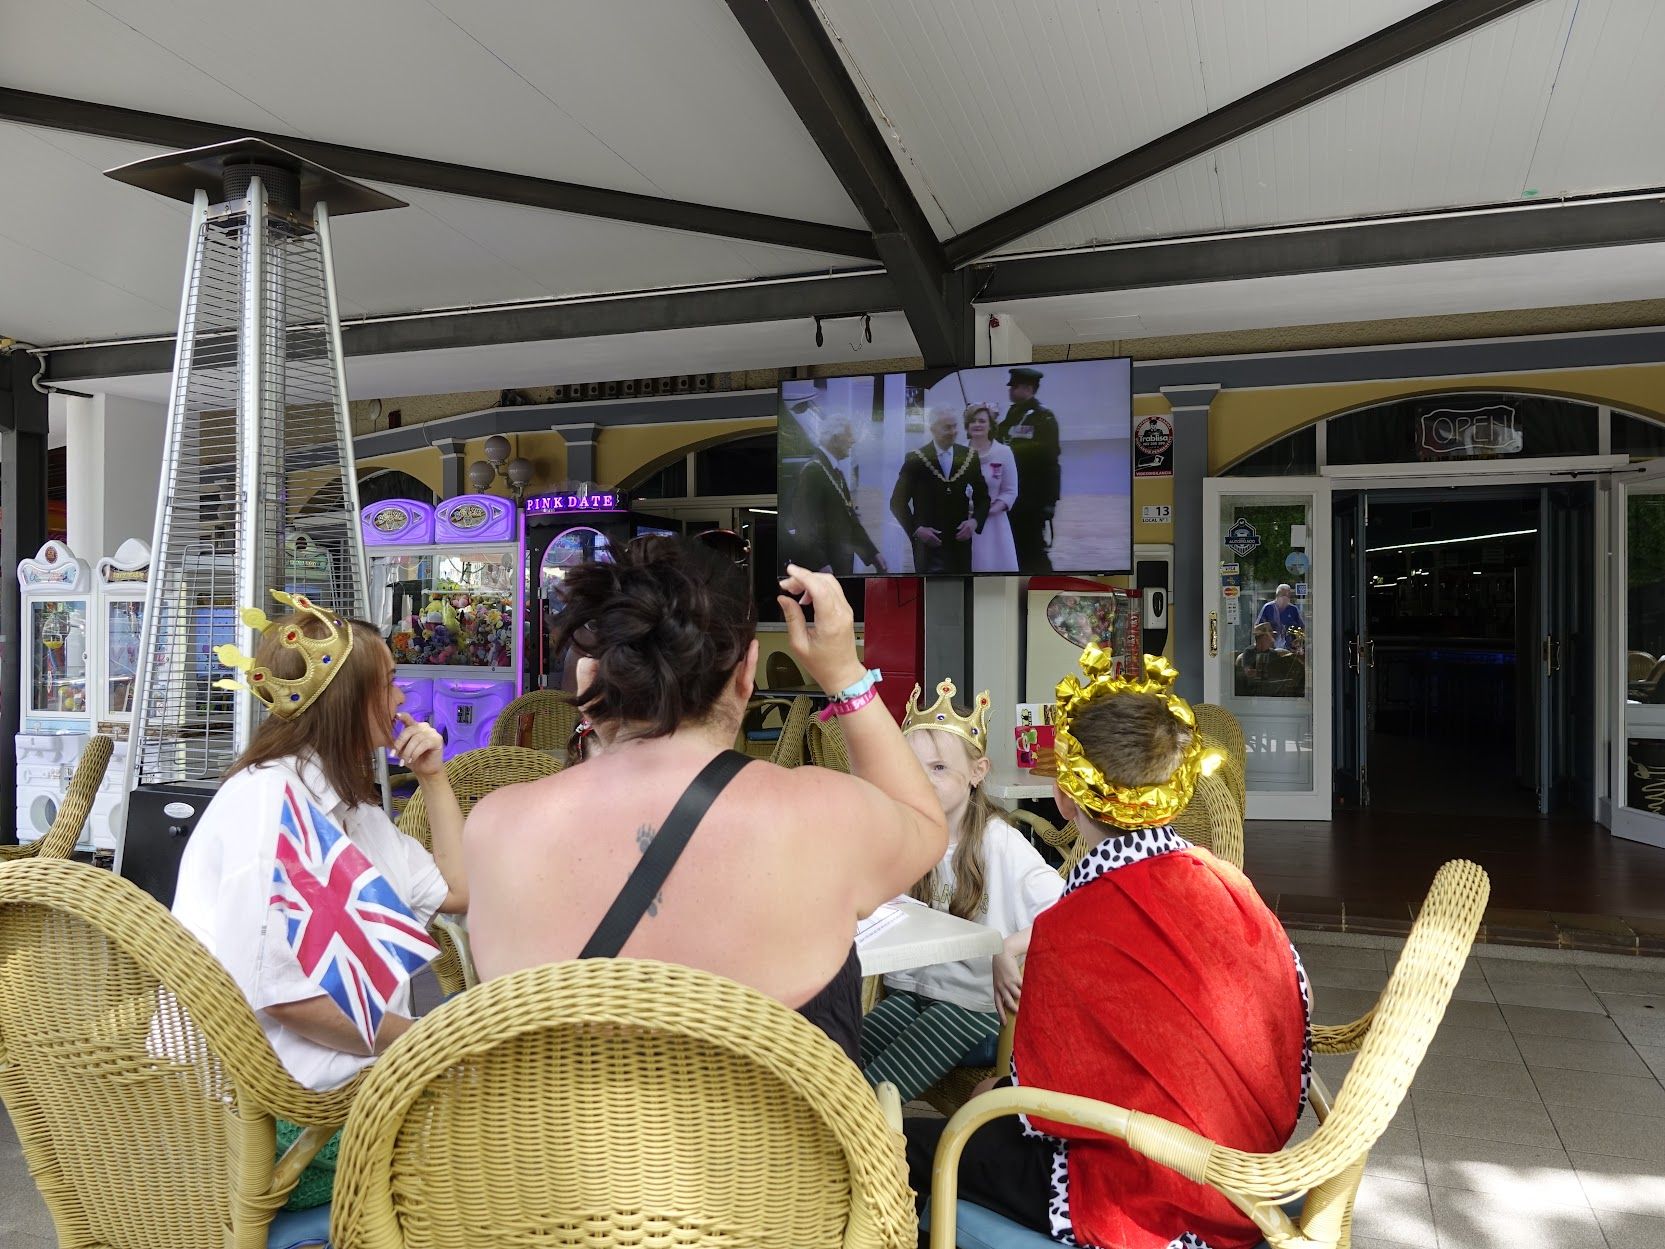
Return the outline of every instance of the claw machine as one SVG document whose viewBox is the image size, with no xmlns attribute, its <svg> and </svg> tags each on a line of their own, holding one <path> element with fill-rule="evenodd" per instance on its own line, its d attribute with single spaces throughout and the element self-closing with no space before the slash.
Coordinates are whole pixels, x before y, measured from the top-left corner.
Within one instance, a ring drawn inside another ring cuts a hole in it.
<svg viewBox="0 0 1665 1249">
<path fill-rule="evenodd" d="M 432 506 L 413 500 L 385 500 L 362 509 L 361 523 L 369 569 L 371 611 L 392 651 L 407 710 L 417 719 L 428 719 L 444 736 L 446 758 L 488 744 L 497 715 L 520 693 L 520 621 L 523 614 L 521 566 L 515 507 L 511 500 L 491 495 L 463 495 Z"/>
<path fill-rule="evenodd" d="M 151 556 L 149 543 L 132 537 L 96 565 L 93 579 L 96 596 L 92 680 L 92 708 L 95 731 L 113 738 L 113 754 L 97 794 L 80 847 L 96 854 L 113 854 L 125 818 L 123 792 L 129 733 L 136 694 L 136 682 Z"/>
<path fill-rule="evenodd" d="M 16 741 L 16 828 L 20 843 L 34 842 L 51 828 L 76 763 L 92 731 L 93 715 L 89 699 L 92 656 L 93 602 L 90 568 L 62 542 L 48 541 L 33 558 L 20 561 L 16 572 L 20 584 L 23 649 L 21 669 L 21 725 Z"/>
</svg>

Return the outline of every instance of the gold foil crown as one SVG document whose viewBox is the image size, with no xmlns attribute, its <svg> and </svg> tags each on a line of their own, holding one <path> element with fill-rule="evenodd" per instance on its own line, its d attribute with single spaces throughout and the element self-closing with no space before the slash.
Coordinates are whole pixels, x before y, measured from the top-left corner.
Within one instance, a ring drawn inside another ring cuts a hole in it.
<svg viewBox="0 0 1665 1249">
<path fill-rule="evenodd" d="M 1054 727 L 1058 786 L 1081 807 L 1106 822 L 1122 828 L 1157 827 L 1171 822 L 1189 804 L 1198 775 L 1212 772 L 1221 762 L 1218 753 L 1205 751 L 1190 704 L 1170 691 L 1179 674 L 1172 664 L 1160 657 L 1144 655 L 1142 677 L 1114 676 L 1115 656 L 1095 645 L 1088 645 L 1079 662 L 1087 681 L 1069 675 L 1057 685 Z M 1076 715 L 1094 701 L 1125 694 L 1149 694 L 1161 699 L 1170 714 L 1189 730 L 1189 741 L 1177 770 L 1161 783 L 1139 786 L 1111 782 L 1086 756 L 1070 729 Z"/>
<path fill-rule="evenodd" d="M 223 679 L 215 682 L 216 688 L 248 691 L 281 718 L 290 718 L 307 709 L 330 684 L 352 650 L 353 630 L 342 618 L 313 604 L 307 597 L 273 589 L 271 596 L 298 616 L 314 619 L 325 625 L 326 635 L 318 639 L 308 636 L 299 620 L 284 624 L 280 644 L 301 654 L 307 667 L 299 679 L 284 679 L 231 644 L 217 646 L 214 653 L 221 664 L 245 674 L 246 680 Z M 240 619 L 263 636 L 278 627 L 259 608 L 243 608 Z"/>
<path fill-rule="evenodd" d="M 978 694 L 968 715 L 960 716 L 952 706 L 957 687 L 952 680 L 945 678 L 936 688 L 939 698 L 928 708 L 919 708 L 922 686 L 915 684 L 902 726 L 903 735 L 917 730 L 928 729 L 951 733 L 964 739 L 978 756 L 986 753 L 988 739 L 987 718 L 991 700 L 987 689 Z"/>
</svg>

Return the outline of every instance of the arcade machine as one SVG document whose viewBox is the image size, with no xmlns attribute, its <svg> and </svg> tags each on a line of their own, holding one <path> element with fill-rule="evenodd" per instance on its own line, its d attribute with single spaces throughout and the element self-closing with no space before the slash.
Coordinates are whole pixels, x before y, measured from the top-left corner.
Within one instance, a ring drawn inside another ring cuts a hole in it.
<svg viewBox="0 0 1665 1249">
<path fill-rule="evenodd" d="M 93 597 L 89 566 L 61 542 L 48 541 L 34 558 L 19 561 L 18 569 L 24 642 L 21 670 L 22 720 L 16 740 L 16 828 L 20 843 L 36 841 L 51 828 L 76 763 L 92 731 L 93 719 L 89 698 L 89 670 L 92 660 Z"/>
<path fill-rule="evenodd" d="M 630 512 L 623 494 L 613 489 L 588 488 L 540 495 L 525 499 L 521 517 L 525 575 L 526 614 L 525 659 L 527 688 L 571 689 L 571 673 L 565 671 L 565 656 L 551 653 L 548 644 L 550 627 L 563 605 L 561 586 L 568 569 L 587 562 L 612 562 L 615 552 L 635 537 L 650 535 L 680 535 L 684 529 L 678 520 Z"/>
<path fill-rule="evenodd" d="M 98 605 L 95 626 L 93 708 L 95 730 L 114 739 L 114 752 L 91 811 L 81 849 L 113 854 L 125 820 L 123 789 L 151 557 L 149 543 L 133 537 L 123 542 L 114 554 L 99 561 L 94 577 Z"/>
<path fill-rule="evenodd" d="M 518 622 L 523 610 L 519 548 L 513 502 L 493 495 L 464 495 L 433 506 L 410 500 L 388 500 L 363 508 L 360 521 L 369 564 L 369 596 L 373 618 L 380 624 L 395 658 L 396 678 L 406 695 L 406 708 L 413 717 L 430 720 L 446 739 L 445 757 L 487 745 L 496 717 L 521 690 Z"/>
</svg>

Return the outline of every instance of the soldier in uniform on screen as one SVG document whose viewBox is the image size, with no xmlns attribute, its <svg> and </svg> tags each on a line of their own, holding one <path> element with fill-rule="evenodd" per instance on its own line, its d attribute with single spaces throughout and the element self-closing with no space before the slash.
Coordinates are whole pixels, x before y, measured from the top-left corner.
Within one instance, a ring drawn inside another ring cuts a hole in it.
<svg viewBox="0 0 1665 1249">
<path fill-rule="evenodd" d="M 891 512 L 912 542 L 916 575 L 970 574 L 972 537 L 982 531 L 989 515 L 990 497 L 977 455 L 970 447 L 957 441 L 961 421 L 954 412 L 935 410 L 930 419 L 932 441 L 907 453 L 890 500 Z"/>
<path fill-rule="evenodd" d="M 848 458 L 856 440 L 855 425 L 848 415 L 839 414 L 822 418 L 811 455 L 799 473 L 788 520 L 789 532 L 785 547 L 787 558 L 805 568 L 845 576 L 853 575 L 855 555 L 882 573 L 890 571 L 882 555 L 856 515 L 849 482 L 839 465 Z"/>
<path fill-rule="evenodd" d="M 1019 494 L 1009 514 L 1019 571 L 1030 576 L 1052 572 L 1046 526 L 1053 520 L 1061 490 L 1059 421 L 1036 397 L 1043 374 L 1030 366 L 1010 369 L 1009 388 L 1010 406 L 995 435 L 1012 449 L 1016 462 Z"/>
</svg>

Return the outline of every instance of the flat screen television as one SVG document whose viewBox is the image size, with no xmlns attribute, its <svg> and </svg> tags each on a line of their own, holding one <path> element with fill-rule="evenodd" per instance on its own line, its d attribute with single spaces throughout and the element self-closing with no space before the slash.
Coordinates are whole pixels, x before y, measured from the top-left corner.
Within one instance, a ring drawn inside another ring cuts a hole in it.
<svg viewBox="0 0 1665 1249">
<path fill-rule="evenodd" d="M 1131 361 L 1110 359 L 788 381 L 780 387 L 778 453 L 779 559 L 845 576 L 1124 574 L 1132 569 Z"/>
</svg>

